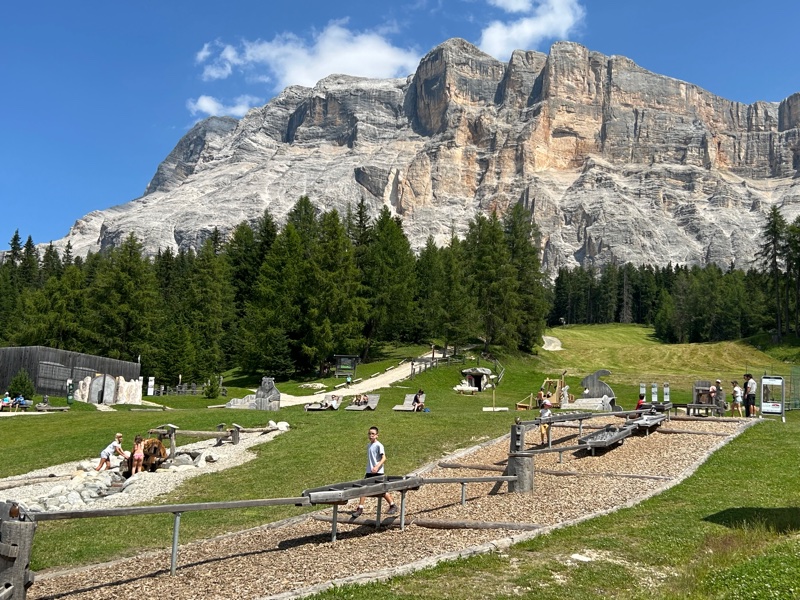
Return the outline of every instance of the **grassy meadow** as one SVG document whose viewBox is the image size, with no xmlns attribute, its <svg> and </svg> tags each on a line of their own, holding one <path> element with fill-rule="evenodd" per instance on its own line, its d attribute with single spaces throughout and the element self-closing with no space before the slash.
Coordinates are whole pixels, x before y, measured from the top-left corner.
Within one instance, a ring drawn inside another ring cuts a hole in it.
<svg viewBox="0 0 800 600">
<path fill-rule="evenodd" d="M 306 413 L 300 406 L 283 408 L 279 414 L 204 408 L 218 402 L 196 397 L 167 397 L 160 399 L 174 410 L 162 412 L 97 412 L 90 406 L 76 406 L 67 414 L 0 418 L 0 476 L 16 475 L 54 464 L 96 456 L 117 430 L 125 433 L 127 445 L 135 434 L 169 421 L 187 429 L 213 429 L 220 421 L 258 427 L 270 419 L 289 421 L 292 430 L 257 448 L 257 459 L 239 467 L 193 479 L 161 501 L 167 503 L 296 496 L 305 488 L 362 477 L 367 427 L 378 425 L 389 457 L 387 473 L 403 474 L 455 450 L 508 433 L 514 418 L 513 406 L 539 387 L 543 378 L 566 370 L 571 389 L 578 390 L 581 377 L 603 367 L 613 372 L 606 379 L 625 408 L 634 405 L 639 381 L 670 381 L 673 400 L 686 401 L 694 379 L 739 379 L 746 369 L 758 376 L 765 371 L 789 376 L 789 365 L 744 343 L 663 346 L 653 339 L 651 330 L 634 326 L 572 326 L 547 332 L 560 339 L 564 350 L 531 357 L 500 356 L 506 374 L 494 397 L 495 406 L 510 406 L 511 412 L 483 412 L 481 408 L 492 404 L 492 394 L 461 396 L 450 389 L 459 382 L 461 365 L 438 368 L 384 390 L 376 413 L 333 411 Z M 317 597 L 366 599 L 457 598 L 658 598 L 800 598 L 800 411 L 789 412 L 786 423 L 766 419 L 720 450 L 689 479 L 660 495 L 631 508 L 544 535 L 503 552 L 450 563 L 387 582 L 332 590 Z M 172 515 L 62 521 L 39 524 L 31 563 L 34 570 L 97 562 L 151 548 L 170 546 Z M 295 506 L 183 514 L 181 525 L 181 542 L 251 527 L 304 512 Z M 426 390 L 430 414 L 394 413 L 390 408 L 418 386 Z M 421 348 L 397 348 L 380 358 L 390 364 Z M 301 382 L 277 385 L 281 391 L 296 394 Z M 245 388 L 246 381 L 225 382 Z M 195 440 L 179 436 L 178 444 Z"/>
</svg>

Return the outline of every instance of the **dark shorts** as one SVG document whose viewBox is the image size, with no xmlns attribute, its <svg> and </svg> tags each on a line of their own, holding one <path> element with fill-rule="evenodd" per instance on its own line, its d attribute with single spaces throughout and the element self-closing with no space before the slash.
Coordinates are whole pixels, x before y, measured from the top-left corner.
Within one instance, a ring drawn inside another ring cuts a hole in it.
<svg viewBox="0 0 800 600">
<path fill-rule="evenodd" d="M 382 476 L 385 474 L 383 473 L 366 473 L 365 478 L 369 478 Z"/>
</svg>

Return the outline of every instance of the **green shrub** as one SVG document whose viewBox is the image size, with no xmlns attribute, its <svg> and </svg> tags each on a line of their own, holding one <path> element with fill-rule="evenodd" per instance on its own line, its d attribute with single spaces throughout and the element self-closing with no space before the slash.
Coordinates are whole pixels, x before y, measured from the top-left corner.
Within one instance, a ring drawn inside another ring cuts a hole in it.
<svg viewBox="0 0 800 600">
<path fill-rule="evenodd" d="M 28 399 L 32 399 L 35 394 L 35 386 L 28 373 L 22 368 L 14 377 L 11 381 L 8 390 L 12 398 L 20 395 Z"/>
<path fill-rule="evenodd" d="M 210 399 L 214 399 L 218 398 L 221 392 L 220 381 L 220 376 L 215 374 L 211 376 L 203 388 L 203 393 L 205 398 Z"/>
</svg>

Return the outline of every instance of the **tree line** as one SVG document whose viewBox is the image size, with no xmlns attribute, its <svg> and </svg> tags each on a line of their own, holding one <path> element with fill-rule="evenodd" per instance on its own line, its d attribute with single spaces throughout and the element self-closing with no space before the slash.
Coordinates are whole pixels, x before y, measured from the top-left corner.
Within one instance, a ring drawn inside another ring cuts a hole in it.
<svg viewBox="0 0 800 600">
<path fill-rule="evenodd" d="M 697 343 L 739 339 L 770 329 L 774 323 L 774 302 L 766 272 L 752 268 L 747 271 L 732 269 L 725 271 L 712 264 L 704 267 L 672 265 L 662 267 L 607 264 L 600 269 L 587 268 L 560 269 L 553 287 L 553 306 L 547 324 L 633 323 L 654 327 L 656 337 L 667 343 Z"/>
<path fill-rule="evenodd" d="M 725 271 L 713 264 L 702 267 L 673 266 L 659 267 L 608 264 L 601 269 L 560 269 L 554 285 L 553 307 L 547 323 L 637 323 L 654 327 L 656 336 L 667 343 L 708 342 L 738 339 L 769 331 L 778 342 L 787 334 L 800 331 L 800 216 L 789 225 L 776 205 L 772 206 L 760 231 L 758 248 L 746 270 L 732 266 Z"/>
<path fill-rule="evenodd" d="M 323 370 L 336 354 L 354 354 L 366 359 L 377 344 L 388 342 L 436 342 L 457 346 L 478 338 L 485 344 L 530 352 L 540 341 L 550 307 L 549 290 L 540 266 L 537 233 L 529 213 L 518 205 L 501 220 L 495 214 L 473 218 L 463 241 L 452 233 L 449 245 L 439 248 L 430 237 L 416 256 L 399 219 L 385 207 L 372 219 L 363 201 L 341 216 L 336 210 L 321 212 L 304 196 L 292 208 L 283 227 L 279 227 L 268 210 L 253 223 L 242 222 L 225 241 L 216 229 L 197 251 L 163 249 L 150 258 L 132 233 L 118 247 L 74 257 L 69 242 L 60 254 L 51 244 L 40 253 L 30 236 L 23 245 L 17 231 L 0 268 L 0 345 L 41 345 L 142 363 L 142 373 L 166 384 L 205 380 L 237 365 L 249 373 L 280 378 Z"/>
<path fill-rule="evenodd" d="M 779 336 L 800 328 L 800 218 L 788 225 L 776 207 L 770 212 L 761 233 L 759 250 L 750 269 L 608 264 L 600 268 L 561 268 L 551 283 L 541 271 L 538 233 L 529 213 L 518 204 L 502 218 L 479 215 L 469 222 L 464 240 L 451 233 L 449 244 L 438 248 L 431 236 L 416 256 L 399 219 L 385 207 L 372 219 L 363 201 L 342 216 L 337 211 L 319 212 L 307 197 L 301 197 L 288 214 L 286 224 L 280 229 L 268 210 L 255 222 L 239 224 L 225 241 L 216 229 L 198 250 L 162 250 L 149 259 L 133 234 L 118 247 L 74 258 L 69 243 L 61 254 L 51 244 L 40 254 L 30 236 L 24 245 L 16 232 L 0 269 L 0 345 L 41 345 L 142 363 L 142 372 L 162 382 L 201 381 L 237 365 L 247 373 L 279 377 L 323 371 L 336 354 L 352 354 L 367 359 L 377 343 L 396 342 L 438 343 L 459 346 L 476 341 L 528 353 L 539 345 L 544 327 L 564 324 L 635 323 L 654 327 L 657 338 L 669 343 L 704 342 L 738 339 L 771 330 Z"/>
</svg>

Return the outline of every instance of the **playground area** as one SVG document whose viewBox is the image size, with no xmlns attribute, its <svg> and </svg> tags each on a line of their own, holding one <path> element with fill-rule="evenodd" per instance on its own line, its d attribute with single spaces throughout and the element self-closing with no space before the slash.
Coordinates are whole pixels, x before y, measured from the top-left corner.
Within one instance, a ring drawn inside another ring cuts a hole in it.
<svg viewBox="0 0 800 600">
<path fill-rule="evenodd" d="M 290 593 L 307 593 L 350 582 L 360 582 L 410 572 L 449 558 L 500 549 L 512 543 L 552 529 L 638 502 L 680 482 L 691 474 L 714 451 L 757 421 L 701 419 L 663 425 L 648 435 L 631 435 L 623 444 L 592 456 L 585 450 L 547 453 L 536 456 L 533 493 L 509 493 L 507 484 L 467 483 L 463 504 L 461 484 L 424 485 L 408 494 L 406 530 L 400 532 L 396 518 L 384 518 L 381 528 L 340 517 L 337 542 L 331 543 L 331 523 L 314 517 L 331 516 L 330 508 L 256 529 L 180 546 L 180 565 L 174 578 L 169 575 L 170 555 L 169 548 L 102 565 L 58 573 L 40 573 L 27 598 L 59 597 L 64 594 L 80 599 L 114 596 L 120 600 L 140 598 L 142 577 L 146 577 L 148 594 L 166 595 L 177 600 L 196 597 L 197 590 L 203 588 L 206 598 L 225 598 L 233 588 L 243 598 L 269 597 Z M 509 455 L 509 435 L 449 455 L 412 473 L 426 479 L 502 475 Z M 552 448 L 574 444 L 578 423 L 565 421 L 552 425 Z M 619 416 L 594 417 L 584 428 L 619 424 Z M 528 429 L 524 451 L 542 449 L 535 430 Z M 439 530 L 414 525 L 415 518 L 440 522 Z M 375 518 L 377 499 L 369 499 L 364 516 Z M 129 577 L 134 567 L 138 578 Z"/>
</svg>

